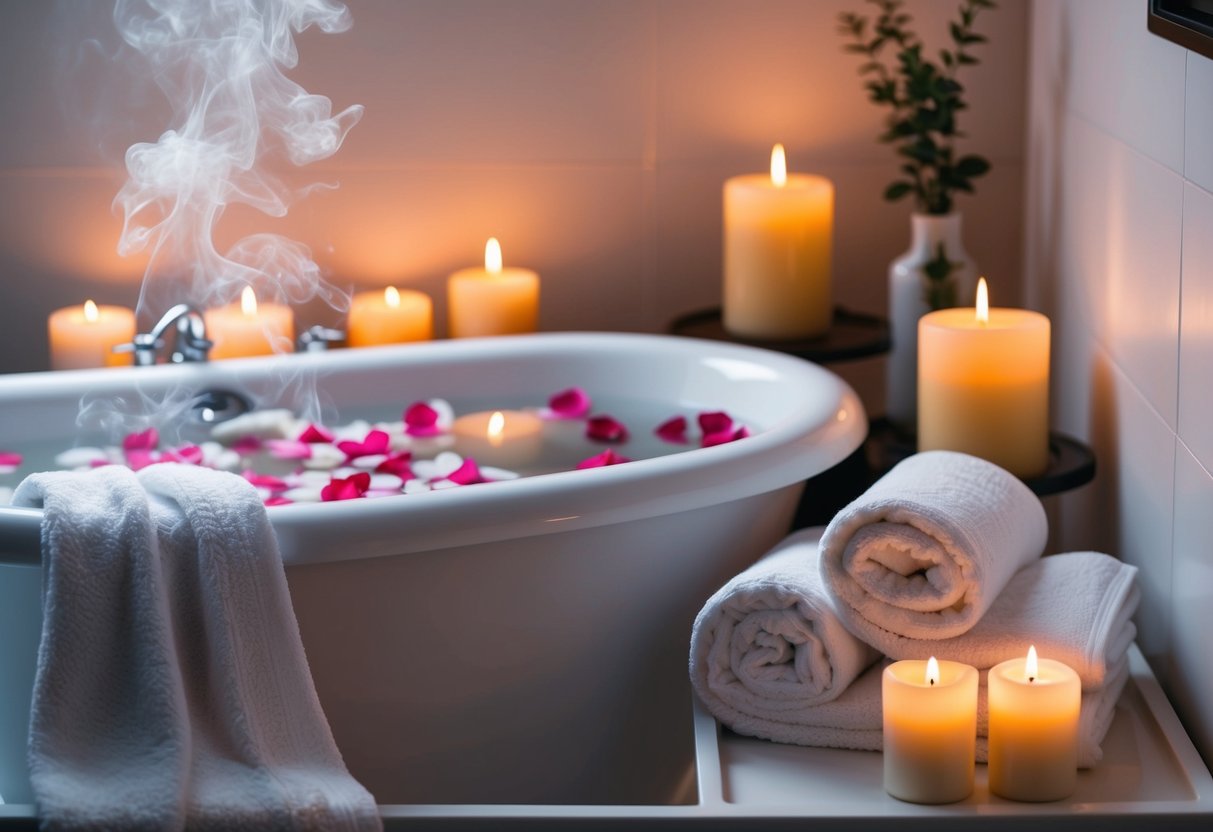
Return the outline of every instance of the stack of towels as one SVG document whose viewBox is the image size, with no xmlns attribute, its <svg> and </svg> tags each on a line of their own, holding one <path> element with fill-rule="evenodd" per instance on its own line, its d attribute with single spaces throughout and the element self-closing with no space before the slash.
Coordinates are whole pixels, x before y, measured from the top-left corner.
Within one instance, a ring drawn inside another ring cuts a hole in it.
<svg viewBox="0 0 1213 832">
<path fill-rule="evenodd" d="M 985 671 L 1003 660 L 1022 657 L 1033 643 L 1039 654 L 1074 667 L 1082 682 L 1079 766 L 1094 767 L 1128 674 L 1128 649 L 1137 631 L 1131 619 L 1139 600 L 1135 568 L 1097 551 L 1043 556 L 1048 525 L 1040 500 L 1014 475 L 982 459 L 954 452 L 931 451 L 908 457 L 838 514 L 827 527 L 797 531 L 749 569 L 732 579 L 706 602 L 693 627 L 689 665 L 693 687 L 712 715 L 736 732 L 783 743 L 878 751 L 882 744 L 881 673 L 886 660 L 937 658 L 967 663 L 982 670 L 978 717 L 978 761 L 985 761 L 986 718 Z"/>
</svg>

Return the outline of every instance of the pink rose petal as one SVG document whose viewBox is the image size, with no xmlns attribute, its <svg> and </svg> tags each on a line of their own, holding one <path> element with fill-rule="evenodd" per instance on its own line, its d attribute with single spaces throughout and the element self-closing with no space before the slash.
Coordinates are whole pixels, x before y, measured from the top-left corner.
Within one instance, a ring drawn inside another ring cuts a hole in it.
<svg viewBox="0 0 1213 832">
<path fill-rule="evenodd" d="M 158 461 L 158 456 L 151 451 L 138 448 L 130 449 L 125 452 L 125 460 L 128 467 L 135 471 L 138 471 Z"/>
<path fill-rule="evenodd" d="M 599 415 L 590 418 L 587 423 L 586 436 L 592 440 L 610 442 L 619 442 L 626 441 L 628 437 L 627 427 L 609 415 Z"/>
<path fill-rule="evenodd" d="M 243 473 L 244 478 L 254 486 L 259 488 L 263 488 L 273 491 L 284 491 L 291 487 L 286 481 L 278 477 L 258 473 L 252 470 L 245 470 Z"/>
<path fill-rule="evenodd" d="M 730 428 L 709 434 L 705 434 L 702 438 L 702 447 L 709 447 L 734 441 L 744 438 L 750 435 L 748 430 L 744 425 L 734 429 Z"/>
<path fill-rule="evenodd" d="M 589 395 L 580 387 L 572 387 L 556 393 L 551 396 L 548 402 L 548 410 L 552 417 L 558 419 L 575 419 L 584 418 L 589 412 L 592 405 Z"/>
<path fill-rule="evenodd" d="M 483 477 L 474 459 L 469 457 L 463 460 L 462 464 L 455 470 L 445 478 L 460 485 L 465 485 L 482 483 L 491 481 Z"/>
<path fill-rule="evenodd" d="M 0 451 L 0 473 L 10 473 L 21 465 L 23 458 L 22 454 L 16 452 Z"/>
<path fill-rule="evenodd" d="M 347 461 L 365 456 L 385 454 L 388 450 L 390 441 L 389 435 L 384 431 L 375 429 L 370 431 L 361 442 L 348 440 L 338 442 L 337 447 L 346 454 Z"/>
<path fill-rule="evenodd" d="M 198 465 L 202 462 L 204 456 L 203 451 L 199 446 L 189 445 L 178 448 L 165 451 L 160 457 L 160 461 Z"/>
<path fill-rule="evenodd" d="M 438 425 L 439 413 L 426 402 L 415 402 L 404 411 L 403 420 L 406 426 L 406 433 L 412 436 L 421 437 L 433 436 L 442 432 Z"/>
<path fill-rule="evenodd" d="M 666 442 L 684 444 L 688 441 L 687 436 L 688 422 L 684 416 L 675 416 L 664 422 L 655 429 L 655 434 Z"/>
<path fill-rule="evenodd" d="M 298 436 L 298 441 L 310 444 L 323 443 L 329 443 L 333 442 L 334 437 L 333 433 L 321 425 L 310 423 L 306 429 Z"/>
<path fill-rule="evenodd" d="M 714 412 L 703 412 L 698 415 L 697 419 L 701 432 L 706 436 L 733 430 L 733 420 L 727 413 L 720 411 Z"/>
<path fill-rule="evenodd" d="M 270 507 L 293 504 L 293 501 L 281 495 L 275 495 L 268 498 L 263 502 L 265 506 Z"/>
<path fill-rule="evenodd" d="M 412 454 L 408 451 L 403 451 L 389 456 L 375 468 L 375 472 L 394 474 L 404 480 L 412 479 L 414 476 L 411 465 Z"/>
<path fill-rule="evenodd" d="M 258 452 L 262 447 L 262 440 L 258 437 L 254 435 L 247 435 L 241 437 L 231 444 L 231 449 L 242 455 L 252 454 Z"/>
<path fill-rule="evenodd" d="M 310 444 L 296 440 L 274 439 L 264 440 L 264 446 L 274 458 L 286 460 L 296 460 L 311 459 L 313 452 Z"/>
<path fill-rule="evenodd" d="M 332 478 L 329 484 L 323 487 L 321 491 L 321 501 L 338 501 L 361 498 L 365 495 L 369 488 L 371 480 L 370 474 L 366 472 L 359 472 L 347 478 Z"/>
<path fill-rule="evenodd" d="M 156 448 L 159 442 L 159 437 L 158 432 L 155 427 L 150 427 L 144 431 L 126 435 L 123 440 L 122 445 L 123 450 L 128 452 L 138 450 L 151 450 Z"/>
<path fill-rule="evenodd" d="M 615 453 L 612 449 L 608 448 L 601 453 L 581 461 L 576 466 L 577 470 L 608 466 L 630 462 L 630 459 Z"/>
</svg>

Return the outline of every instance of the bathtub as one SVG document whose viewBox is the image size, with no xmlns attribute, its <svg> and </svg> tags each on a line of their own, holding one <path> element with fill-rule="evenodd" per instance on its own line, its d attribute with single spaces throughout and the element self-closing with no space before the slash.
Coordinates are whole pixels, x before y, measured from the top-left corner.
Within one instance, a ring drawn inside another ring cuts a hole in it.
<svg viewBox="0 0 1213 832">
<path fill-rule="evenodd" d="M 431 819 L 464 817 L 477 806 L 664 806 L 695 803 L 693 729 L 686 659 L 691 621 L 708 594 L 786 534 L 805 480 L 845 459 L 866 436 L 866 415 L 851 388 L 819 366 L 774 352 L 702 340 L 635 334 L 555 333 L 139 369 L 26 374 L 0 378 L 0 446 L 10 450 L 72 446 L 80 394 L 150 394 L 173 388 L 234 390 L 262 408 L 291 403 L 282 388 L 283 368 L 290 369 L 289 391 L 314 384 L 324 399 L 344 405 L 342 414 L 398 408 L 417 398 L 444 397 L 458 406 L 470 396 L 507 405 L 542 404 L 553 391 L 578 384 L 598 399 L 630 402 L 652 411 L 723 409 L 756 430 L 746 440 L 586 471 L 569 471 L 410 496 L 270 508 L 313 677 L 346 764 L 386 808 L 425 805 Z M 39 625 L 38 511 L 0 507 L 0 794 L 9 805 L 31 801 L 23 754 Z"/>
</svg>

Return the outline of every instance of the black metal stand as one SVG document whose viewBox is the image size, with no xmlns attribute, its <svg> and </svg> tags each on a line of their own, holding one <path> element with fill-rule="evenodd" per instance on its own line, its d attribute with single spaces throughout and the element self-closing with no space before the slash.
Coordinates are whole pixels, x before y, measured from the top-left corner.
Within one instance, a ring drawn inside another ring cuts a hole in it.
<svg viewBox="0 0 1213 832">
<path fill-rule="evenodd" d="M 721 308 L 716 307 L 686 314 L 674 320 L 667 328 L 670 334 L 762 347 L 792 355 L 821 364 L 857 359 L 884 354 L 890 349 L 891 343 L 888 322 L 882 318 L 837 307 L 834 311 L 831 329 L 824 335 L 814 339 L 769 340 L 740 337 L 728 332 L 723 325 Z"/>
</svg>

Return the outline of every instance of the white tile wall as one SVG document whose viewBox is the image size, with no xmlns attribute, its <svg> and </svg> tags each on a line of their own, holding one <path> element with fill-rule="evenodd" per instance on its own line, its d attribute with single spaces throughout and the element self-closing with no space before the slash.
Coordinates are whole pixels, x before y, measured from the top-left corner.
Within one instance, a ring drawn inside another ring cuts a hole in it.
<svg viewBox="0 0 1213 832">
<path fill-rule="evenodd" d="M 1213 195 L 1191 184 L 1185 186 L 1184 205 L 1182 317 L 1180 335 L 1179 414 L 1178 433 L 1193 455 L 1208 469 L 1213 469 L 1213 386 L 1213 298 Z M 1208 146 L 1213 147 L 1213 136 Z"/>
<path fill-rule="evenodd" d="M 1194 52 L 1189 52 L 1187 57 L 1186 74 L 1186 101 L 1184 173 L 1189 180 L 1208 191 L 1213 191 L 1213 152 L 1209 152 L 1213 144 L 1213 60 Z"/>
</svg>

